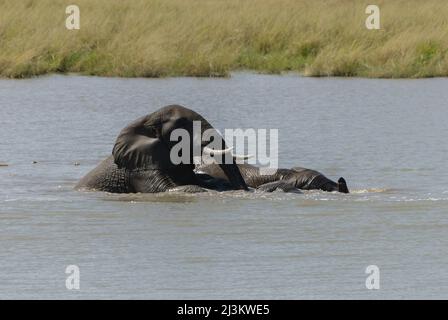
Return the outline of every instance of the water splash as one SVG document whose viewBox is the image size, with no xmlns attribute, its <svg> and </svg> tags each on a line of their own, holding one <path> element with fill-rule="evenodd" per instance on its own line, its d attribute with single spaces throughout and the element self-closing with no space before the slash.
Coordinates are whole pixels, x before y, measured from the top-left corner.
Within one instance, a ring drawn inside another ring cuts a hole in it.
<svg viewBox="0 0 448 320">
<path fill-rule="evenodd" d="M 358 194 L 375 193 L 383 193 L 392 192 L 393 190 L 394 189 L 382 188 L 366 188 L 368 189 L 350 190 L 350 193 L 354 194 Z"/>
</svg>

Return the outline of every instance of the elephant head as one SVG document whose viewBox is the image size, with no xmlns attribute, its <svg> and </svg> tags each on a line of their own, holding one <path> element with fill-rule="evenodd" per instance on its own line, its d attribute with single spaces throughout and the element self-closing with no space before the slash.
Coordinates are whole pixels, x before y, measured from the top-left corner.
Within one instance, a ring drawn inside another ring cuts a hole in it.
<svg viewBox="0 0 448 320">
<path fill-rule="evenodd" d="M 308 169 L 300 167 L 293 167 L 290 174 L 288 176 L 289 180 L 294 182 L 294 184 L 297 188 L 304 189 L 318 189 L 330 192 L 337 191 L 343 193 L 350 193 L 346 182 L 343 177 L 339 178 L 338 182 L 334 182 L 321 173 L 315 170 Z"/>
<path fill-rule="evenodd" d="M 201 152 L 209 149 L 203 141 L 194 136 L 194 122 L 199 120 L 201 129 L 200 135 L 202 136 L 206 130 L 216 132 L 214 144 L 216 154 L 223 153 L 223 150 L 229 150 L 226 145 L 224 140 L 211 125 L 210 123 L 197 113 L 184 107 L 176 105 L 171 105 L 160 109 L 153 113 L 138 119 L 122 130 L 117 138 L 112 152 L 116 165 L 120 168 L 125 168 L 129 170 L 143 169 L 146 170 L 172 170 L 181 168 L 192 172 L 195 166 L 193 157 L 195 144 L 199 147 Z M 190 151 L 187 163 L 173 163 L 171 156 L 171 152 L 177 141 L 172 141 L 172 132 L 177 129 L 183 129 L 189 133 L 190 145 Z M 234 160 L 229 163 L 222 163 L 220 165 L 234 188 L 247 190 L 248 189 Z M 220 145 L 220 149 L 215 146 Z"/>
</svg>

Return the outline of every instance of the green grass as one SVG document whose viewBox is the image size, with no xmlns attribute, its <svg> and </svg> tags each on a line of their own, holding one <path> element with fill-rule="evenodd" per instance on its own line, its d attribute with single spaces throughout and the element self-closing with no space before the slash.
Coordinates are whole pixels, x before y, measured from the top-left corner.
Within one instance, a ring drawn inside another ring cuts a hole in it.
<svg viewBox="0 0 448 320">
<path fill-rule="evenodd" d="M 56 72 L 63 73 L 73 72 L 91 75 L 131 77 L 198 76 L 227 76 L 233 70 L 253 70 L 264 73 L 299 72 L 308 76 L 352 76 L 390 78 L 448 76 L 448 2 L 436 0 L 379 0 L 374 2 L 381 8 L 381 30 L 367 30 L 365 26 L 365 8 L 372 1 L 354 0 L 136 0 L 131 1 L 113 0 L 0 0 L 0 77 L 22 78 Z M 65 29 L 65 7 L 75 3 L 81 8 L 81 28 L 78 32 Z"/>
</svg>

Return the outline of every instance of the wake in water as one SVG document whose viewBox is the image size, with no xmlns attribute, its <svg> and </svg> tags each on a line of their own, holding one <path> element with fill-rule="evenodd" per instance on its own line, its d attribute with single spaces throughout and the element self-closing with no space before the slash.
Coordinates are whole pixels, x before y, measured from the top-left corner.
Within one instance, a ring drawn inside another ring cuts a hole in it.
<svg viewBox="0 0 448 320">
<path fill-rule="evenodd" d="M 369 188 L 367 189 L 351 190 L 351 193 L 354 194 L 358 194 L 375 193 L 383 193 L 392 192 L 393 190 L 394 189 L 382 188 Z"/>
<path fill-rule="evenodd" d="M 343 194 L 336 192 L 326 192 L 318 190 L 304 191 L 300 194 L 296 193 L 287 193 L 280 191 L 276 191 L 268 193 L 252 190 L 248 191 L 225 191 L 221 192 L 213 191 L 209 191 L 201 193 L 191 194 L 180 192 L 169 192 L 157 194 L 125 194 L 127 195 L 107 194 L 102 196 L 103 200 L 112 201 L 137 202 L 156 202 L 187 203 L 205 201 L 226 201 L 238 199 L 243 201 L 247 200 L 270 201 L 296 201 L 309 200 L 319 202 L 319 201 L 368 202 L 407 202 L 448 201 L 448 195 L 443 193 L 439 194 L 425 194 L 410 192 L 405 192 L 397 190 L 385 188 L 371 188 L 355 190 L 349 194 Z"/>
<path fill-rule="evenodd" d="M 264 192 L 259 190 L 253 189 L 246 191 L 239 190 L 225 191 L 220 192 L 211 190 L 199 193 L 189 193 L 174 191 L 151 194 L 144 193 L 126 194 L 100 193 L 102 198 L 107 201 L 142 202 L 186 202 L 184 203 L 208 200 L 215 201 L 235 199 L 248 200 L 255 200 L 288 201 L 306 199 L 327 201 L 328 200 L 347 200 L 356 199 L 356 194 L 371 194 L 385 192 L 389 189 L 381 189 L 369 189 L 355 190 L 350 194 L 342 194 L 338 192 L 327 192 L 319 190 L 301 190 L 301 192 L 286 192 L 279 190 L 271 192 Z"/>
</svg>

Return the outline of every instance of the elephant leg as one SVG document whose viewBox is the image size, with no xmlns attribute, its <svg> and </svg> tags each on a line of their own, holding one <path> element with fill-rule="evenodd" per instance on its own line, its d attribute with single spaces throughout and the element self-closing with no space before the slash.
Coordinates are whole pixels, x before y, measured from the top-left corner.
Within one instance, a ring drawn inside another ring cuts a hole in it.
<svg viewBox="0 0 448 320">
<path fill-rule="evenodd" d="M 169 192 L 178 192 L 193 193 L 197 193 L 206 192 L 207 190 L 197 185 L 181 185 L 183 186 L 179 186 L 166 190 Z"/>
<path fill-rule="evenodd" d="M 278 190 L 280 190 L 286 192 L 298 193 L 302 193 L 299 189 L 295 187 L 293 183 L 286 181 L 273 181 L 275 182 L 266 183 L 261 185 L 256 189 L 258 190 L 266 192 L 272 192 Z"/>
</svg>

